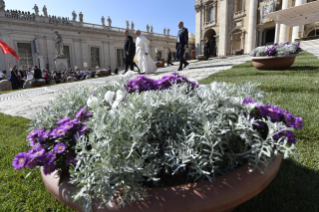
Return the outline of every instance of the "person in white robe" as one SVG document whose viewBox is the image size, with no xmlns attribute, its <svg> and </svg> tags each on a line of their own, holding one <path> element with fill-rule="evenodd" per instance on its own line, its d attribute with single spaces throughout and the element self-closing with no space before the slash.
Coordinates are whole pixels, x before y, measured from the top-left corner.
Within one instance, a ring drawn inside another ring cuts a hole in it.
<svg viewBox="0 0 319 212">
<path fill-rule="evenodd" d="M 144 35 L 141 35 L 141 31 L 140 30 L 136 30 L 137 39 L 136 40 L 136 52 L 135 56 L 134 61 L 140 69 L 141 73 L 150 74 L 155 73 L 157 69 L 157 68 L 154 61 L 152 59 L 149 54 L 149 48 L 148 46 L 150 42 Z"/>
</svg>

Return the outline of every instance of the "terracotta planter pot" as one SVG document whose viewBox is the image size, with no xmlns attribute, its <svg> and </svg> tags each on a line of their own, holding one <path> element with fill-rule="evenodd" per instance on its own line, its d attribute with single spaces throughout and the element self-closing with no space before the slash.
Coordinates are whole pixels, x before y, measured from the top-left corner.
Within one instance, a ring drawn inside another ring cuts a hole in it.
<svg viewBox="0 0 319 212">
<path fill-rule="evenodd" d="M 100 77 L 109 76 L 109 73 L 107 72 L 100 72 L 101 73 L 97 74 L 99 78 Z"/>
<path fill-rule="evenodd" d="M 299 54 L 293 54 L 295 55 L 283 56 L 279 56 L 261 57 L 252 57 L 252 59 L 254 67 L 260 70 L 283 70 L 287 69 L 292 66 L 295 60 L 296 56 L 299 56 Z"/>
<path fill-rule="evenodd" d="M 171 187 L 149 189 L 148 193 L 153 196 L 148 200 L 134 203 L 123 208 L 118 209 L 113 201 L 113 208 L 106 204 L 104 209 L 98 209 L 99 203 L 95 202 L 93 206 L 93 212 L 100 212 L 173 212 L 231 212 L 239 205 L 245 202 L 255 196 L 268 186 L 276 175 L 281 165 L 282 157 L 280 156 L 270 163 L 267 169 L 263 175 L 257 170 L 251 173 L 248 172 L 248 163 L 232 172 L 222 176 L 218 177 L 214 183 L 207 182 L 203 182 Z M 51 194 L 58 200 L 68 206 L 78 211 L 82 211 L 80 204 L 72 202 L 70 195 L 71 189 L 75 187 L 68 183 L 69 178 L 62 179 L 60 187 L 58 184 L 59 178 L 54 176 L 55 173 L 45 176 L 41 168 L 41 173 L 44 184 Z"/>
<path fill-rule="evenodd" d="M 31 84 L 31 87 L 39 87 L 44 86 L 46 82 L 44 81 L 42 82 L 35 82 Z"/>
<path fill-rule="evenodd" d="M 237 55 L 241 55 L 245 52 L 243 51 L 237 51 L 239 52 L 234 52 L 236 56 Z"/>
</svg>

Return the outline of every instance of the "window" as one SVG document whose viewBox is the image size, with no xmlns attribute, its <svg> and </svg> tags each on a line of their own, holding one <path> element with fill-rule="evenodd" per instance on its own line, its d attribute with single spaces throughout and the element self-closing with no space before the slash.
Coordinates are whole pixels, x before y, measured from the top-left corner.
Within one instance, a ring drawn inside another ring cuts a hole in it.
<svg viewBox="0 0 319 212">
<path fill-rule="evenodd" d="M 215 12 L 215 8 L 213 6 L 210 10 L 209 15 L 209 20 L 210 22 L 214 21 L 215 17 L 215 13 L 213 12 Z"/>
<path fill-rule="evenodd" d="M 117 63 L 118 67 L 124 67 L 124 50 L 122 49 L 117 49 Z"/>
<path fill-rule="evenodd" d="M 31 67 L 33 66 L 33 57 L 32 52 L 31 43 L 19 43 L 17 44 L 18 48 L 18 53 L 20 60 L 20 66 L 24 66 Z"/>
<path fill-rule="evenodd" d="M 157 56 L 160 60 L 162 57 L 162 52 L 160 51 L 158 51 Z"/>
<path fill-rule="evenodd" d="M 70 68 L 71 67 L 70 60 L 70 55 L 69 46 L 64 46 L 64 54 L 65 56 L 68 60 L 68 67 Z"/>
<path fill-rule="evenodd" d="M 100 59 L 99 52 L 99 48 L 91 47 L 91 67 L 94 68 L 100 68 Z"/>
</svg>

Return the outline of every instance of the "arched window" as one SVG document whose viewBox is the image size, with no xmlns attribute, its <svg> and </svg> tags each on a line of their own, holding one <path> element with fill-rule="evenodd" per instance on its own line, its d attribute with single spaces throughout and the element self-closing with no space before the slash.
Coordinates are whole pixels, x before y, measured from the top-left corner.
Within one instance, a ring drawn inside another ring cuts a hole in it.
<svg viewBox="0 0 319 212">
<path fill-rule="evenodd" d="M 214 21 L 215 17 L 214 11 L 215 12 L 214 8 L 213 6 L 210 10 L 209 15 L 209 20 L 210 22 Z"/>
</svg>

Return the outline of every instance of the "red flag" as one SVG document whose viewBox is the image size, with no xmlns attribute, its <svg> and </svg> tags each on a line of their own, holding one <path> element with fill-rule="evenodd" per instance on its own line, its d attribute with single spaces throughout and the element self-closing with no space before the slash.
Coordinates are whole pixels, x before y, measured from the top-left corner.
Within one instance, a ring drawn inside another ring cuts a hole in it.
<svg viewBox="0 0 319 212">
<path fill-rule="evenodd" d="M 10 54 L 14 56 L 18 61 L 20 61 L 19 57 L 15 51 L 5 43 L 4 42 L 0 40 L 0 47 L 2 50 L 4 54 Z"/>
</svg>

